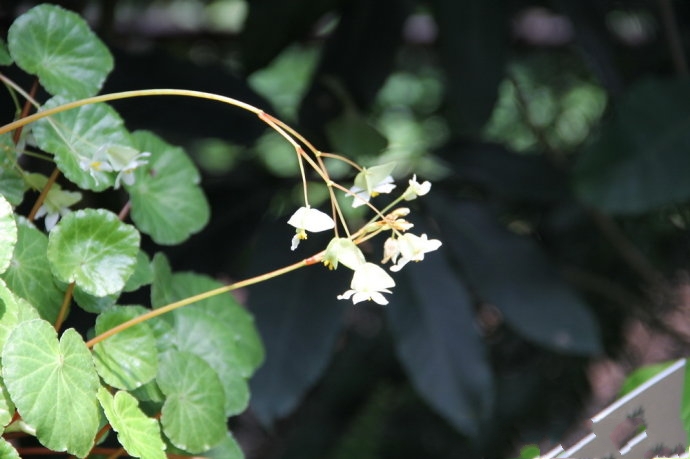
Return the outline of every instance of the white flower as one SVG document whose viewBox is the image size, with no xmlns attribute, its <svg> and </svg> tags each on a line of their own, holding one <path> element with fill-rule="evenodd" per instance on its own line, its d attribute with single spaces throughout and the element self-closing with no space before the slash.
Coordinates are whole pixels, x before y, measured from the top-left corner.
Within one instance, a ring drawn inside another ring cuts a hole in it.
<svg viewBox="0 0 690 459">
<path fill-rule="evenodd" d="M 352 288 L 336 298 L 347 300 L 351 298 L 354 304 L 367 300 L 372 300 L 380 305 L 384 305 L 388 304 L 388 300 L 384 297 L 382 293 L 393 293 L 388 289 L 395 286 L 394 280 L 386 271 L 376 264 L 367 262 L 356 267 L 350 286 Z"/>
<path fill-rule="evenodd" d="M 424 259 L 424 254 L 438 249 L 442 244 L 440 240 L 434 239 L 429 240 L 424 233 L 421 237 L 410 233 L 406 233 L 390 243 L 388 239 L 385 244 L 390 244 L 389 248 L 384 245 L 384 250 L 385 260 L 392 259 L 395 264 L 390 269 L 395 272 L 400 271 L 409 261 L 420 261 Z"/>
<path fill-rule="evenodd" d="M 319 232 L 331 229 L 335 227 L 335 223 L 331 217 L 323 212 L 316 209 L 312 209 L 308 205 L 300 208 L 288 219 L 288 224 L 296 228 L 296 234 L 292 239 L 291 250 L 295 250 L 299 244 L 300 240 L 307 239 L 306 231 L 315 232 Z"/>
<path fill-rule="evenodd" d="M 151 152 L 142 152 L 131 159 L 119 172 L 116 178 L 114 188 L 117 189 L 119 188 L 121 182 L 129 186 L 133 185 L 135 181 L 134 172 L 137 168 L 145 165 L 149 162 L 143 158 L 147 158 L 151 156 Z"/>
<path fill-rule="evenodd" d="M 79 162 L 79 166 L 82 170 L 88 171 L 97 184 L 99 180 L 96 173 L 100 172 L 110 172 L 114 170 L 107 155 L 105 148 L 101 147 L 97 149 L 92 158 L 86 158 L 82 157 Z"/>
<path fill-rule="evenodd" d="M 371 190 L 367 190 L 356 186 L 350 187 L 350 192 L 353 193 L 353 199 L 352 207 L 356 208 L 368 202 L 371 198 L 376 196 L 381 193 L 390 193 L 396 186 L 394 183 L 393 177 L 389 175 L 385 177 L 378 183 L 373 186 Z"/>
<path fill-rule="evenodd" d="M 393 177 L 390 175 L 395 167 L 395 163 L 387 163 L 382 165 L 374 166 L 370 168 L 363 168 L 357 175 L 354 181 L 354 185 L 350 190 L 351 194 L 354 198 L 352 206 L 358 207 L 367 203 L 371 198 L 376 196 L 381 193 L 389 193 L 396 187 L 393 183 Z"/>
<path fill-rule="evenodd" d="M 416 175 L 413 175 L 413 178 L 409 180 L 409 185 L 402 197 L 406 200 L 413 200 L 420 196 L 426 195 L 430 191 L 431 185 L 430 181 L 425 181 L 421 184 L 416 181 Z"/>
<path fill-rule="evenodd" d="M 118 189 L 121 183 L 132 186 L 134 183 L 134 170 L 148 163 L 146 159 L 152 154 L 148 152 L 140 152 L 134 148 L 122 145 L 117 145 L 105 144 L 98 148 L 91 159 L 81 158 L 79 162 L 80 169 L 88 171 L 98 184 L 98 180 L 97 172 L 118 172 L 115 181 L 114 189 Z"/>
<path fill-rule="evenodd" d="M 396 238 L 390 237 L 384 243 L 384 256 L 381 263 L 386 263 L 392 259 L 394 263 L 399 255 L 400 251 L 398 241 Z"/>
<path fill-rule="evenodd" d="M 354 270 L 358 267 L 366 262 L 364 255 L 354 242 L 347 238 L 333 238 L 329 243 L 326 249 L 323 262 L 329 269 L 336 269 L 339 263 L 341 263 L 347 267 Z"/>
<path fill-rule="evenodd" d="M 62 191 L 56 183 L 50 190 L 43 203 L 36 212 L 35 217 L 37 219 L 45 217 L 44 223 L 47 231 L 51 231 L 56 225 L 60 218 L 71 212 L 70 207 L 80 201 L 82 196 L 79 192 Z"/>
</svg>

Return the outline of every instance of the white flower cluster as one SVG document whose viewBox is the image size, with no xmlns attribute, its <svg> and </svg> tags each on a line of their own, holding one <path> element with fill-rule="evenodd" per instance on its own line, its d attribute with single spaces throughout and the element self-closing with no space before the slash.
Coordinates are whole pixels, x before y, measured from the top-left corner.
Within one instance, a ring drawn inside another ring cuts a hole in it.
<svg viewBox="0 0 690 459">
<path fill-rule="evenodd" d="M 118 189 L 122 183 L 129 186 L 133 185 L 135 181 L 134 175 L 134 171 L 138 168 L 148 163 L 147 158 L 152 154 L 149 152 L 141 152 L 131 147 L 120 145 L 105 144 L 97 149 L 92 158 L 81 158 L 79 165 L 82 170 L 89 172 L 96 182 L 100 181 L 97 175 L 98 172 L 118 172 L 115 181 L 114 189 Z"/>
<path fill-rule="evenodd" d="M 390 289 L 396 285 L 394 279 L 380 266 L 367 260 L 355 241 L 362 237 L 369 239 L 368 234 L 391 230 L 391 235 L 384 243 L 382 263 L 393 262 L 390 270 L 394 272 L 400 271 L 408 262 L 423 260 L 426 253 L 436 250 L 441 246 L 441 241 L 428 238 L 425 233 L 420 236 L 405 232 L 414 226 L 403 218 L 410 213 L 408 208 L 398 208 L 349 237 L 333 237 L 323 254 L 323 262 L 329 269 L 336 269 L 340 263 L 354 272 L 349 289 L 337 297 L 339 299 L 352 300 L 355 304 L 369 299 L 384 306 L 389 303 L 383 294 L 392 293 Z M 395 187 L 391 174 L 393 165 L 384 165 L 362 170 L 355 179 L 355 184 L 348 192 L 354 199 L 352 206 L 357 207 L 366 204 L 379 193 L 390 193 Z M 290 248 L 295 251 L 300 241 L 307 238 L 307 232 L 319 232 L 336 228 L 335 220 L 325 213 L 307 206 L 298 209 L 287 222 L 297 229 Z M 407 189 L 394 203 L 413 200 L 430 192 L 431 182 L 418 183 L 414 175 Z"/>
</svg>

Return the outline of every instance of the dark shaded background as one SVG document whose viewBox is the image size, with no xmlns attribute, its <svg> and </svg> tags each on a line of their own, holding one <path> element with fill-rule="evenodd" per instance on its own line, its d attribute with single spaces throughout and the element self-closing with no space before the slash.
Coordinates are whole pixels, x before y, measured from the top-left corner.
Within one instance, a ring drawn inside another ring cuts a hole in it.
<svg viewBox="0 0 690 459">
<path fill-rule="evenodd" d="M 396 276 L 397 287 L 389 307 L 349 305 L 334 299 L 347 285 L 346 276 L 315 269 L 298 272 L 244 293 L 265 341 L 268 359 L 252 382 L 252 409 L 229 422 L 249 458 L 502 458 L 514 456 L 518 445 L 576 440 L 582 420 L 615 397 L 616 385 L 632 367 L 684 354 L 690 184 L 690 87 L 686 60 L 690 14 L 687 2 L 667 0 L 554 0 L 550 1 L 416 0 L 93 1 L 54 2 L 84 14 L 113 51 L 116 64 L 103 92 L 156 87 L 190 88 L 224 94 L 278 113 L 323 150 L 341 151 L 371 165 L 380 157 L 399 160 L 397 172 L 403 184 L 412 171 L 434 182 L 431 195 L 414 203 L 416 232 L 442 239 L 443 249 Z M 299 178 L 254 117 L 226 107 L 187 99 L 127 100 L 114 104 L 131 129 L 147 128 L 187 148 L 202 170 L 213 216 L 209 227 L 179 248 L 166 248 L 176 269 L 192 269 L 222 278 L 239 278 L 295 260 L 287 249 L 292 231 L 283 223 Z M 0 5 L 0 28 L 4 34 L 15 16 L 33 2 L 3 1 Z M 371 256 L 380 257 L 380 248 L 371 246 Z"/>
</svg>

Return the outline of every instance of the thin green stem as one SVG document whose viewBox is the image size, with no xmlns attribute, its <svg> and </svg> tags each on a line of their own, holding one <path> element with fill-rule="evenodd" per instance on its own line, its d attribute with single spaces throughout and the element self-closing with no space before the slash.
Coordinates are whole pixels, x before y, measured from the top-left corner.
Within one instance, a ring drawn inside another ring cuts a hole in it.
<svg viewBox="0 0 690 459">
<path fill-rule="evenodd" d="M 31 108 L 31 104 L 36 93 L 38 89 L 38 78 L 35 78 L 30 92 L 27 96 L 25 103 L 19 116 L 19 118 L 23 118 L 27 116 Z M 21 137 L 22 128 L 18 128 L 13 134 L 13 143 L 18 144 Z"/>
<path fill-rule="evenodd" d="M 65 319 L 71 303 L 75 286 L 74 281 L 68 285 L 63 298 L 63 302 L 60 309 L 54 325 L 55 330 L 58 331 L 60 330 Z"/>
<path fill-rule="evenodd" d="M 93 338 L 86 343 L 87 347 L 91 348 L 96 344 L 118 333 L 138 324 L 180 308 L 221 294 L 262 282 L 314 263 L 310 262 L 314 257 L 308 259 L 302 260 L 291 265 L 241 281 L 211 290 L 195 295 L 150 311 L 123 323 Z"/>
<path fill-rule="evenodd" d="M 178 89 L 167 89 L 151 89 L 126 91 L 95 96 L 71 102 L 39 112 L 0 127 L 0 134 L 9 132 L 43 118 L 86 105 L 138 97 L 161 96 L 175 96 L 190 97 L 211 100 L 228 104 L 245 110 L 253 113 L 260 117 L 263 112 L 261 109 L 236 99 L 216 94 L 201 91 Z"/>
<path fill-rule="evenodd" d="M 360 172 L 364 169 L 359 165 L 359 164 L 352 160 L 344 156 L 338 154 L 323 152 L 319 152 L 319 156 L 338 160 L 346 163 L 354 168 Z"/>
</svg>

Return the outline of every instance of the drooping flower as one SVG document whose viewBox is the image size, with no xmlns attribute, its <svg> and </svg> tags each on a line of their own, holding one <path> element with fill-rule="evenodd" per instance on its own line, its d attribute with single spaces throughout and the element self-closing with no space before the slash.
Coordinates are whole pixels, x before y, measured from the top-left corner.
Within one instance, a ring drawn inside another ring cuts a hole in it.
<svg viewBox="0 0 690 459">
<path fill-rule="evenodd" d="M 440 240 L 434 239 L 428 240 L 426 233 L 421 236 L 417 236 L 411 233 L 407 233 L 395 239 L 389 238 L 384 245 L 384 260 L 392 259 L 395 264 L 390 269 L 395 272 L 400 271 L 409 261 L 420 261 L 424 259 L 424 254 L 438 249 L 442 244 Z"/>
<path fill-rule="evenodd" d="M 141 152 L 130 160 L 119 172 L 116 178 L 114 188 L 117 189 L 119 188 L 121 182 L 128 186 L 133 185 L 135 181 L 134 172 L 136 169 L 147 164 L 148 162 L 147 160 L 142 158 L 147 158 L 151 156 L 151 152 Z"/>
<path fill-rule="evenodd" d="M 308 206 L 304 206 L 299 208 L 288 220 L 288 224 L 296 228 L 296 233 L 292 239 L 291 250 L 294 250 L 298 247 L 300 240 L 308 239 L 306 231 L 313 232 L 319 232 L 328 230 L 335 227 L 335 223 L 331 217 L 323 212 Z"/>
<path fill-rule="evenodd" d="M 38 219 L 45 217 L 44 223 L 47 231 L 51 231 L 56 225 L 60 218 L 71 212 L 70 207 L 80 201 L 82 197 L 81 193 L 62 190 L 57 184 L 54 184 L 36 213 L 34 218 Z"/>
<path fill-rule="evenodd" d="M 79 167 L 83 170 L 88 172 L 98 184 L 99 178 L 96 173 L 105 172 L 110 172 L 114 170 L 109 158 L 106 152 L 105 148 L 101 147 L 97 149 L 92 158 L 86 158 L 82 157 L 79 162 Z"/>
<path fill-rule="evenodd" d="M 326 249 L 323 262 L 328 268 L 332 270 L 337 268 L 338 264 L 340 263 L 353 270 L 366 262 L 364 255 L 359 248 L 351 239 L 345 238 L 333 238 L 329 243 Z"/>
<path fill-rule="evenodd" d="M 121 183 L 128 185 L 134 185 L 134 170 L 148 163 L 146 159 L 152 154 L 148 152 L 141 152 L 134 148 L 123 145 L 119 145 L 105 144 L 98 148 L 95 152 L 92 158 L 81 158 L 79 165 L 82 170 L 90 172 L 89 173 L 97 183 L 99 180 L 98 173 L 105 172 L 118 172 L 115 181 L 114 189 L 120 188 Z"/>
<path fill-rule="evenodd" d="M 416 175 L 413 175 L 413 178 L 409 180 L 409 185 L 403 196 L 404 199 L 409 201 L 415 199 L 419 196 L 425 195 L 430 191 L 431 185 L 430 181 L 425 181 L 421 184 L 417 182 Z"/>
<path fill-rule="evenodd" d="M 352 207 L 358 207 L 367 203 L 371 198 L 376 196 L 381 193 L 389 193 L 396 187 L 391 173 L 395 166 L 394 162 L 363 169 L 355 176 L 354 185 L 350 190 L 353 200 Z"/>
<path fill-rule="evenodd" d="M 381 305 L 385 305 L 389 302 L 383 295 L 383 293 L 392 293 L 389 289 L 395 286 L 394 280 L 384 269 L 377 265 L 369 262 L 366 262 L 356 268 L 350 286 L 351 288 L 336 298 L 341 299 L 352 299 L 354 304 L 367 300 L 371 300 Z"/>
</svg>

